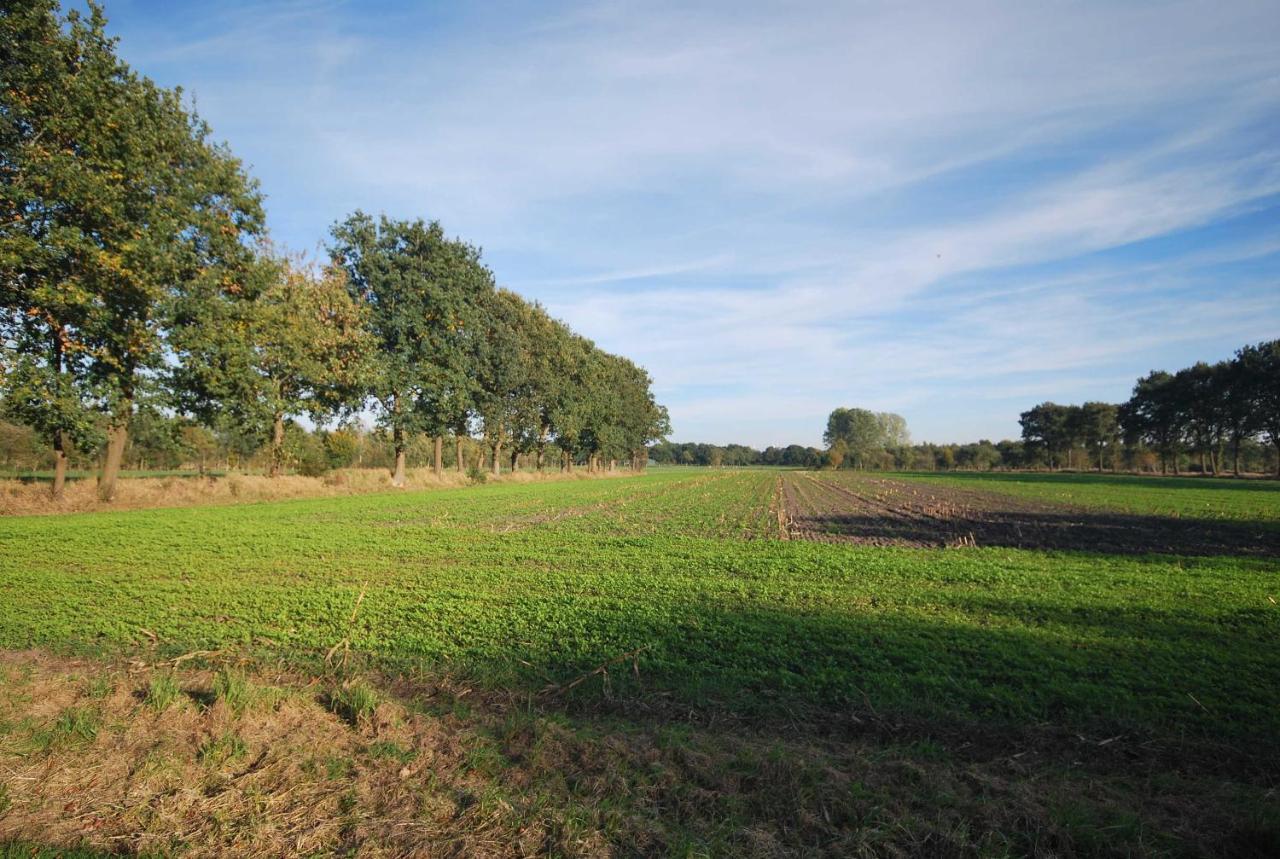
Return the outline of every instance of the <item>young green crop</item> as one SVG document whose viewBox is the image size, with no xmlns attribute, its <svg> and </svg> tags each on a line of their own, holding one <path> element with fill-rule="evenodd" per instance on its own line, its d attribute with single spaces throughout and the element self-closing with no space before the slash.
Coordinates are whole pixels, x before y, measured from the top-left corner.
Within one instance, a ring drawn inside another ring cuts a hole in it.
<svg viewBox="0 0 1280 859">
<path fill-rule="evenodd" d="M 934 720 L 1106 726 L 1152 732 L 1177 731 L 1271 743 L 1280 733 L 1280 613 L 1274 559 L 1146 557 L 991 549 L 943 550 L 875 549 L 768 539 L 776 476 L 766 471 L 689 471 L 610 480 L 525 484 L 252 505 L 5 519 L 0 524 L 0 646 L 118 651 L 149 643 L 142 629 L 158 634 L 160 654 L 227 648 L 316 664 L 340 641 L 387 670 L 447 671 L 483 686 L 538 691 L 550 681 L 564 684 L 625 653 L 637 655 L 609 674 L 611 693 L 760 715 L 866 709 Z M 599 696 L 603 681 L 597 678 L 574 687 L 576 696 Z"/>
</svg>

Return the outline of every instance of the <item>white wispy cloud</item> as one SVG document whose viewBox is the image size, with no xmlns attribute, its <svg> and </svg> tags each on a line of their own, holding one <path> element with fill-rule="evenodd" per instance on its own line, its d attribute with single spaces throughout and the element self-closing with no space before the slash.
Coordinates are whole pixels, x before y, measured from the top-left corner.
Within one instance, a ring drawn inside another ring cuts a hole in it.
<svg viewBox="0 0 1280 859">
<path fill-rule="evenodd" d="M 1269 2 L 730 4 L 618 3 L 424 9 L 311 2 L 198 7 L 185 18 L 121 0 L 125 55 L 165 81 L 188 83 L 205 113 L 264 179 L 276 233 L 305 247 L 351 207 L 433 217 L 484 247 L 501 280 L 537 299 L 605 347 L 644 362 L 670 405 L 677 437 L 754 442 L 817 441 L 823 414 L 838 402 L 903 410 L 923 438 L 1015 433 L 1017 399 L 1123 396 L 1131 377 L 1156 362 L 1212 357 L 1280 329 L 1280 227 L 1249 216 L 1280 209 L 1280 17 Z M 1176 238 L 1234 222 L 1246 233 Z M 1248 275 L 1209 270 L 1248 262 Z"/>
</svg>

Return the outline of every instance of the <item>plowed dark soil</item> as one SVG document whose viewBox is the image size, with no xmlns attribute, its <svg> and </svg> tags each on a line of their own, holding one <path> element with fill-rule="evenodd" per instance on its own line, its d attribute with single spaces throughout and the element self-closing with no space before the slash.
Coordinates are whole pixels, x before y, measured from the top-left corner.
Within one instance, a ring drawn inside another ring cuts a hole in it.
<svg viewBox="0 0 1280 859">
<path fill-rule="evenodd" d="M 816 475 L 793 473 L 785 475 L 782 491 L 787 531 L 790 538 L 884 546 L 939 547 L 986 546 L 1141 554 L 1280 556 L 1280 530 L 1265 524 L 1139 515 L 1077 508 L 952 487 L 934 486 L 846 472 Z"/>
</svg>

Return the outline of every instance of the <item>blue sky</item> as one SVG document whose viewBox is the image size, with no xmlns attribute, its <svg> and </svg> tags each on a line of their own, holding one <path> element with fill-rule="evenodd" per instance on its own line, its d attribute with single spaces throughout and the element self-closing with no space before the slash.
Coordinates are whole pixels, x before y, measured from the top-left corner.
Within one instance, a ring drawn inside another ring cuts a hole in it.
<svg viewBox="0 0 1280 859">
<path fill-rule="evenodd" d="M 958 441 L 1017 436 L 1017 413 L 1039 401 L 1124 400 L 1139 373 L 1227 357 L 1243 343 L 1280 337 L 1280 8 L 1276 2 L 912 3 L 605 3 L 105 2 L 125 59 L 164 85 L 183 85 L 207 120 L 263 183 L 273 236 L 296 250 L 316 248 L 332 222 L 354 209 L 439 219 L 447 230 L 481 246 L 500 283 L 541 302 L 580 332 L 648 367 L 680 441 L 817 444 L 828 412 L 839 404 L 900 412 L 917 440 Z"/>
</svg>

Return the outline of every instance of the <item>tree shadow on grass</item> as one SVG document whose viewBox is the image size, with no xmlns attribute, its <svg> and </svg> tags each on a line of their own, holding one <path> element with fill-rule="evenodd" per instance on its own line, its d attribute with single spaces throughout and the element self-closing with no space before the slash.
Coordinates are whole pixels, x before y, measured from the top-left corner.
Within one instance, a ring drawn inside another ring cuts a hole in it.
<svg viewBox="0 0 1280 859">
<path fill-rule="evenodd" d="M 546 641 L 542 646 L 512 641 L 505 654 L 483 660 L 451 660 L 449 670 L 465 674 L 465 687 L 496 689 L 549 708 L 601 708 L 658 719 L 725 721 L 783 731 L 795 723 L 855 733 L 876 726 L 899 726 L 919 735 L 951 734 L 1005 750 L 1012 737 L 1051 729 L 1074 742 L 1078 732 L 1099 739 L 1115 735 L 1186 740 L 1217 750 L 1207 756 L 1252 772 L 1259 760 L 1280 765 L 1280 691 L 1271 680 L 1280 675 L 1280 649 L 1265 644 L 1277 635 L 1273 618 L 1247 614 L 1207 635 L 1205 626 L 1172 612 L 1091 611 L 1085 615 L 1048 603 L 1009 605 L 996 602 L 958 618 L 910 616 L 897 607 L 879 608 L 873 601 L 847 610 L 731 608 L 720 605 L 690 605 L 678 614 L 610 612 L 586 619 L 601 643 L 590 659 Z M 635 658 L 615 658 L 639 650 Z"/>
</svg>

